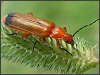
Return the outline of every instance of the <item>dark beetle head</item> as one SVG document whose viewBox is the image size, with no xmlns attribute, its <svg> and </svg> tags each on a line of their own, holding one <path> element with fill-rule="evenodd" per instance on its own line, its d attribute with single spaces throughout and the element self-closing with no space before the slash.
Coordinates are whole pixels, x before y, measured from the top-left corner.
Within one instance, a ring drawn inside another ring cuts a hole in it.
<svg viewBox="0 0 100 75">
<path fill-rule="evenodd" d="M 63 39 L 64 39 L 65 42 L 69 44 L 74 45 L 74 43 L 73 36 L 69 34 L 66 34 Z"/>
</svg>

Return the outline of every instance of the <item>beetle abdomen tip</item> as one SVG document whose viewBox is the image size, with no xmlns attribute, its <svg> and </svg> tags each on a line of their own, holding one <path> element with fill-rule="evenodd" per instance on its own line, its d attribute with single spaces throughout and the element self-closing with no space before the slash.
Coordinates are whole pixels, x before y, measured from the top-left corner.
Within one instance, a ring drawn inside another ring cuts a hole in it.
<svg viewBox="0 0 100 75">
<path fill-rule="evenodd" d="M 11 23 L 12 18 L 15 13 L 9 13 L 7 17 L 6 18 L 6 22 L 4 22 L 8 25 L 12 24 Z"/>
<path fill-rule="evenodd" d="M 12 17 L 7 16 L 6 19 L 6 23 L 5 21 L 6 25 L 10 25 L 11 23 Z"/>
</svg>

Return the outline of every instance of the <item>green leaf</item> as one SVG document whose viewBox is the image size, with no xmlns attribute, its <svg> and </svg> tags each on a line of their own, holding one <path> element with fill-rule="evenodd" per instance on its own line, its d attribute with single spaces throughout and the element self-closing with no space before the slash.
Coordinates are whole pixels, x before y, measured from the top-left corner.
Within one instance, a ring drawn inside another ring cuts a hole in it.
<svg viewBox="0 0 100 75">
<path fill-rule="evenodd" d="M 84 40 L 80 40 L 78 37 L 75 41 L 76 41 L 76 44 L 74 45 L 75 49 L 70 45 L 65 43 L 63 40 L 60 40 L 60 44 L 61 44 L 63 48 L 70 52 L 73 56 L 72 56 L 68 53 L 67 53 L 63 50 L 58 48 L 56 45 L 55 40 L 52 38 L 46 38 L 46 43 L 42 43 L 39 37 L 37 37 L 31 36 L 25 39 L 21 38 L 20 39 L 20 34 L 14 35 L 6 35 L 12 32 L 4 27 L 2 27 L 1 46 L 1 52 L 2 56 L 1 57 L 9 61 L 10 61 L 27 65 L 30 65 L 30 67 L 42 68 L 44 70 L 54 70 L 58 73 L 67 73 L 72 74 L 70 73 L 77 74 L 84 73 L 86 71 L 92 68 L 96 67 L 98 61 L 97 60 L 96 55 L 95 57 L 94 53 L 96 50 L 97 49 L 93 46 L 86 46 L 87 41 L 86 43 Z M 36 40 L 38 41 L 35 46 L 34 51 L 33 49 L 33 45 Z"/>
</svg>

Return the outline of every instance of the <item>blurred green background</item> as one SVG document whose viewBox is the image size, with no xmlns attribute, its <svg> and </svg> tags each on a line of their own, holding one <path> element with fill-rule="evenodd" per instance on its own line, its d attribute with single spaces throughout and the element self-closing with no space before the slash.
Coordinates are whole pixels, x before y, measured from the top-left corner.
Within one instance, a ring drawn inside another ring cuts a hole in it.
<svg viewBox="0 0 100 75">
<path fill-rule="evenodd" d="M 27 13 L 32 12 L 34 13 L 32 14 L 38 17 L 42 18 L 55 22 L 56 25 L 59 26 L 63 27 L 66 26 L 67 28 L 68 33 L 73 34 L 76 30 L 85 25 L 90 23 L 95 20 L 99 17 L 99 2 L 97 1 L 2 1 L 1 6 L 1 18 L 5 15 L 6 15 L 11 12 Z M 1 62 L 1 73 L 3 74 L 7 74 L 11 73 L 16 74 L 32 74 L 51 73 L 57 73 L 54 71 L 42 71 L 41 69 L 31 68 L 29 66 L 25 66 L 22 64 L 15 63 L 9 62 L 3 59 Z M 99 44 L 99 22 L 96 22 L 95 24 L 91 26 L 86 28 L 79 32 L 76 36 L 80 36 L 78 37 L 83 38 L 94 45 L 97 44 Z M 95 68 L 93 68 L 89 70 L 86 72 L 84 73 L 92 73 L 94 74 L 99 73 L 99 65 Z M 98 58 L 99 55 L 99 46 L 96 53 Z"/>
</svg>

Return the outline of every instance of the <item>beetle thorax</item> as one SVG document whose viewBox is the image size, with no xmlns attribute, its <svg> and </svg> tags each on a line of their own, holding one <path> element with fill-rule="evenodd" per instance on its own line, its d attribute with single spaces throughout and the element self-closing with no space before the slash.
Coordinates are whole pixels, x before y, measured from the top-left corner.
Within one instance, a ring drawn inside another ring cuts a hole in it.
<svg viewBox="0 0 100 75">
<path fill-rule="evenodd" d="M 50 37 L 55 38 L 63 38 L 65 34 L 65 31 L 60 27 L 55 27 L 55 28 L 51 30 L 51 32 Z"/>
</svg>

